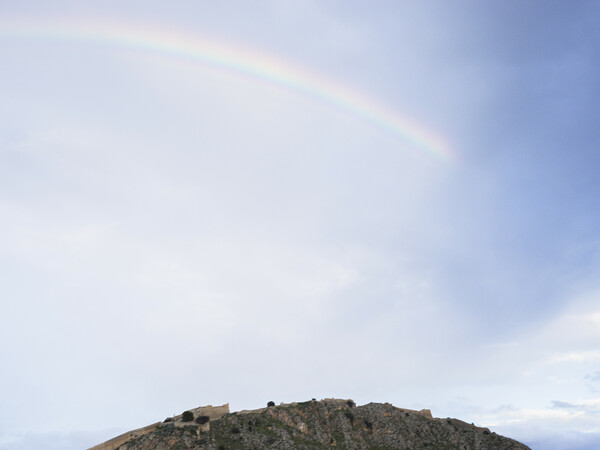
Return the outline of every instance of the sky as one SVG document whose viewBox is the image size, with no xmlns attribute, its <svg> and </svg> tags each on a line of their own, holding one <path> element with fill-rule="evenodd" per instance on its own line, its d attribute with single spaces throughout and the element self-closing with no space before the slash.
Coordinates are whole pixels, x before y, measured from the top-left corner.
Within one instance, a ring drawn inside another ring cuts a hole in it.
<svg viewBox="0 0 600 450">
<path fill-rule="evenodd" d="M 430 408 L 435 417 L 456 417 L 519 440 L 536 449 L 590 449 L 600 447 L 600 132 L 599 1 L 312 1 L 33 1 L 0 3 L 0 352 L 0 449 L 81 449 L 196 406 L 230 404 L 231 410 L 260 408 L 267 404 L 333 397 L 354 399 L 357 403 L 386 402 L 408 409 Z"/>
</svg>

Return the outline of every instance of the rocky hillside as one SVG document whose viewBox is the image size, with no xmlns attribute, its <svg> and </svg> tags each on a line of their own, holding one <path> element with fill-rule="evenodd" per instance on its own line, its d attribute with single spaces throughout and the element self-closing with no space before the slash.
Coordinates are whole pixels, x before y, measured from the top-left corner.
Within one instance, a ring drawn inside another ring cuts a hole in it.
<svg viewBox="0 0 600 450">
<path fill-rule="evenodd" d="M 229 449 L 379 449 L 454 449 L 458 450 L 529 449 L 524 444 L 456 419 L 443 419 L 433 418 L 428 410 L 416 411 L 397 408 L 389 404 L 372 403 L 357 407 L 352 400 L 328 399 L 272 406 L 257 410 L 228 413 L 228 406 L 199 408 L 162 422 L 126 434 L 93 448 L 97 450 L 196 449 L 224 450 Z"/>
</svg>

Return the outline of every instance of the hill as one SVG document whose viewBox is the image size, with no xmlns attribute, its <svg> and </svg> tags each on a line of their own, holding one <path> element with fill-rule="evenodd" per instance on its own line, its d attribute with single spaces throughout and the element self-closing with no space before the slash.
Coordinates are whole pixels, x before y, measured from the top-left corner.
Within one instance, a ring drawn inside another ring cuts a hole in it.
<svg viewBox="0 0 600 450">
<path fill-rule="evenodd" d="M 140 429 L 129 432 L 96 446 L 91 450 L 204 449 L 208 450 L 257 449 L 378 449 L 491 450 L 495 449 L 510 450 L 529 449 L 525 445 L 492 432 L 488 429 L 475 426 L 456 419 L 445 419 L 433 418 L 429 410 L 417 411 L 399 408 L 387 403 L 382 404 L 372 403 L 357 407 L 352 400 L 326 399 L 266 407 L 262 409 L 229 413 L 229 405 L 215 407 L 209 406 L 197 408 Z"/>
</svg>

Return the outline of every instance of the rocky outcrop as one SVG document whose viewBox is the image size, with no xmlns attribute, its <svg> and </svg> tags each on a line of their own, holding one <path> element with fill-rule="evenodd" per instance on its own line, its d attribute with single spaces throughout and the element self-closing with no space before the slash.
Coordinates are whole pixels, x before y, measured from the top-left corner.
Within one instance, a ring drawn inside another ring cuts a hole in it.
<svg viewBox="0 0 600 450">
<path fill-rule="evenodd" d="M 172 418 L 149 432 L 132 438 L 120 445 L 119 450 L 135 450 L 200 449 L 215 450 L 238 449 L 357 449 L 401 449 L 490 450 L 494 449 L 513 450 L 529 449 L 524 445 L 511 439 L 497 435 L 486 428 L 482 428 L 454 419 L 443 419 L 433 418 L 429 410 L 417 411 L 397 408 L 390 404 L 372 403 L 357 407 L 352 400 L 326 399 L 326 400 L 287 404 L 250 411 L 216 414 L 207 421 L 206 414 L 199 416 L 195 413 L 192 421 L 188 415 Z"/>
</svg>

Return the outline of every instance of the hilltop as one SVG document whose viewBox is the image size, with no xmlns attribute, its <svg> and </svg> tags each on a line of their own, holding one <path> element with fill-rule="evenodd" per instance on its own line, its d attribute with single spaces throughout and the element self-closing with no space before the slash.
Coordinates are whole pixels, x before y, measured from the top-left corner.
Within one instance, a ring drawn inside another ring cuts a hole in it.
<svg viewBox="0 0 600 450">
<path fill-rule="evenodd" d="M 490 431 L 456 419 L 433 418 L 429 410 L 418 411 L 398 408 L 388 403 L 372 403 L 357 407 L 352 400 L 324 399 L 276 406 L 271 402 L 267 408 L 229 413 L 229 405 L 200 407 L 137 430 L 131 431 L 92 448 L 91 450 L 204 449 L 208 450 L 253 449 L 357 449 L 383 449 L 506 450 L 524 450 L 530 447 Z"/>
</svg>

